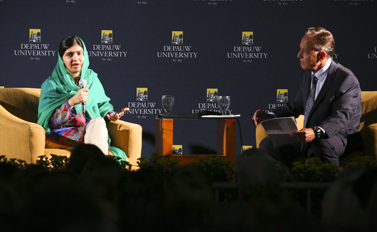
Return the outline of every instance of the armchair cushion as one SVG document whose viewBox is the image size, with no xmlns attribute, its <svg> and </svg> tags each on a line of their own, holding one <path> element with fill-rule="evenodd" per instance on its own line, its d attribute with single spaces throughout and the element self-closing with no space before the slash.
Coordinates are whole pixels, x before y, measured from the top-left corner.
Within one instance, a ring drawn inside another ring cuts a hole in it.
<svg viewBox="0 0 377 232">
<path fill-rule="evenodd" d="M 64 145 L 56 143 L 56 142 L 48 140 L 47 138 L 46 140 L 46 148 L 59 149 L 63 149 L 71 151 L 75 148 L 73 147 Z"/>
</svg>

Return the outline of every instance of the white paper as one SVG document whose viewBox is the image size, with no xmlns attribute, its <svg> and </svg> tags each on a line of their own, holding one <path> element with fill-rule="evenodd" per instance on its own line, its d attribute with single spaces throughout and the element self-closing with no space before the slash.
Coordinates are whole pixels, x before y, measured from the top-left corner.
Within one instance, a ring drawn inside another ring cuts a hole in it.
<svg viewBox="0 0 377 232">
<path fill-rule="evenodd" d="M 272 142 L 275 147 L 279 147 L 283 145 L 294 143 L 298 143 L 298 140 L 288 135 L 293 131 L 297 131 L 298 130 L 296 122 L 294 117 L 276 117 L 278 118 L 274 118 L 262 121 L 261 123 Z"/>
<path fill-rule="evenodd" d="M 205 118 L 236 118 L 240 117 L 240 114 L 236 114 L 238 115 L 203 115 L 200 117 Z"/>
</svg>

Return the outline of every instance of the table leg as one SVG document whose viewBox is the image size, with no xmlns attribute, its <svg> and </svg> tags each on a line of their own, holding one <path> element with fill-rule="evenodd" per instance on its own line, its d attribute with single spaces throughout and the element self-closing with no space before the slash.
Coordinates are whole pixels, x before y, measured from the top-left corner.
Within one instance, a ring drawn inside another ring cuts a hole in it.
<svg viewBox="0 0 377 232">
<path fill-rule="evenodd" d="M 217 119 L 217 154 L 230 160 L 235 160 L 235 119 Z M 155 142 L 156 152 L 163 155 L 173 154 L 173 119 L 156 119 L 155 123 L 156 133 L 156 138 Z M 181 160 L 181 165 L 187 164 L 201 157 L 205 157 L 207 155 L 173 155 Z"/>
<path fill-rule="evenodd" d="M 157 153 L 164 155 L 171 154 L 173 154 L 173 119 L 156 119 L 155 123 L 156 133 L 155 148 Z"/>
<path fill-rule="evenodd" d="M 218 155 L 222 155 L 226 157 L 226 159 L 233 160 L 235 160 L 235 147 L 236 149 L 235 142 L 235 119 L 220 119 L 218 120 L 217 131 L 217 153 Z"/>
</svg>

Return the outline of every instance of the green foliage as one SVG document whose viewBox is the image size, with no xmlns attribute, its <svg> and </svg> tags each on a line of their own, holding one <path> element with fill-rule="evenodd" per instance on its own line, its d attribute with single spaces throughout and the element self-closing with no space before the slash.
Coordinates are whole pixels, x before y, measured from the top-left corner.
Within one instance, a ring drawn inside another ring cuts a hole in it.
<svg viewBox="0 0 377 232">
<path fill-rule="evenodd" d="M 223 157 L 216 155 L 208 155 L 204 157 L 197 160 L 199 161 L 192 162 L 191 164 L 199 168 L 208 178 L 212 182 L 234 182 L 235 180 L 234 165 L 233 161 L 223 159 Z M 147 167 L 152 167 L 156 168 L 166 174 L 171 173 L 179 164 L 180 160 L 172 155 L 162 155 L 157 153 L 153 153 L 149 159 L 142 157 L 138 159 L 138 165 L 140 169 Z"/>
<path fill-rule="evenodd" d="M 334 181 L 340 169 L 334 165 L 324 163 L 318 158 L 311 158 L 303 161 L 294 162 L 291 170 L 281 165 L 278 161 L 274 160 L 276 167 L 277 167 L 282 181 L 313 182 L 329 182 Z M 210 182 L 235 182 L 234 161 L 227 160 L 220 156 L 216 155 L 208 155 L 191 164 L 197 166 L 206 176 Z M 153 152 L 148 160 L 144 157 L 138 158 L 138 164 L 139 168 L 149 167 L 153 167 L 165 174 L 170 174 L 179 164 L 180 160 L 172 155 L 161 155 Z M 69 163 L 69 158 L 65 156 L 53 155 L 49 156 L 43 155 L 37 160 L 37 164 L 50 169 L 60 169 L 65 167 Z M 361 156 L 353 159 L 346 166 L 346 167 L 356 166 L 377 167 L 377 160 L 371 156 Z M 23 168 L 28 165 L 24 160 L 13 158 L 8 159 L 5 155 L 0 155 L 0 162 L 10 163 L 19 168 Z M 119 158 L 114 157 L 125 170 L 131 171 L 132 165 L 126 161 L 119 161 Z"/>
<path fill-rule="evenodd" d="M 360 156 L 352 159 L 345 167 L 345 168 L 353 166 L 363 166 L 368 168 L 371 167 L 377 167 L 377 161 L 374 157 L 370 156 Z"/>
<path fill-rule="evenodd" d="M 280 181 L 284 181 L 288 182 L 292 180 L 292 176 L 289 169 L 286 167 L 281 165 L 281 162 L 280 162 L 275 159 L 273 159 L 273 161 L 274 163 L 277 168 L 279 174 L 280 180 Z"/>
<path fill-rule="evenodd" d="M 18 168 L 22 168 L 26 166 L 27 165 L 26 161 L 19 159 L 13 158 L 7 159 L 5 155 L 1 155 L 0 158 L 0 162 L 7 163 L 9 163 L 17 167 Z"/>
<path fill-rule="evenodd" d="M 61 169 L 66 167 L 66 166 L 69 162 L 69 157 L 57 155 L 52 154 L 50 157 L 45 156 L 47 155 L 38 156 L 39 158 L 39 160 L 37 160 L 37 165 L 40 165 L 47 168 L 52 169 L 50 170 L 57 169 Z M 121 160 L 120 159 L 119 157 L 112 156 L 120 165 L 123 169 L 131 171 L 132 166 L 129 162 Z"/>
<path fill-rule="evenodd" d="M 115 158 L 119 163 L 122 168 L 126 170 L 131 171 L 132 167 L 132 163 L 131 165 L 128 161 L 119 160 L 122 158 L 116 157 Z"/>
<path fill-rule="evenodd" d="M 234 161 L 228 160 L 218 155 L 208 155 L 204 157 L 197 160 L 199 161 L 197 161 L 192 163 L 192 165 L 197 166 L 199 169 L 203 171 L 203 172 L 211 182 L 235 182 Z"/>
<path fill-rule="evenodd" d="M 145 157 L 143 157 L 139 158 L 137 162 L 139 167 L 140 168 L 149 167 L 153 167 L 165 174 L 170 174 L 174 168 L 178 167 L 180 160 L 172 155 L 163 155 L 156 153 L 152 153 L 148 161 Z"/>
<path fill-rule="evenodd" d="M 65 167 L 68 163 L 69 162 L 69 158 L 65 156 L 61 156 L 52 154 L 51 155 L 50 157 L 45 156 L 47 155 L 38 156 L 39 158 L 36 163 L 38 163 L 36 164 L 51 169 L 61 169 Z"/>
<path fill-rule="evenodd" d="M 210 183 L 221 182 L 235 182 L 234 161 L 228 160 L 218 155 L 208 155 L 198 159 L 198 161 L 193 162 L 190 164 L 200 169 Z M 238 191 L 231 189 L 220 189 L 218 193 L 218 197 L 220 202 L 226 202 L 231 201 L 237 199 L 238 195 Z"/>
<path fill-rule="evenodd" d="M 332 164 L 324 163 L 318 158 L 311 158 L 303 161 L 298 161 L 293 163 L 293 166 L 291 170 L 291 174 L 294 180 L 300 182 L 331 182 L 335 180 L 339 170 L 337 166 Z"/>
</svg>

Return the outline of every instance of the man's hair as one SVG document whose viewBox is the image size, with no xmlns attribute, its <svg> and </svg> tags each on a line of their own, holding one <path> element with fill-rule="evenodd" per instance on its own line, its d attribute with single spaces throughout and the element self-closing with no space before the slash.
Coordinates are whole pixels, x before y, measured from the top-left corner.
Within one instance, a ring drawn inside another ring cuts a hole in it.
<svg viewBox="0 0 377 232">
<path fill-rule="evenodd" d="M 66 50 L 74 45 L 78 44 L 79 46 L 83 48 L 83 45 L 79 37 L 75 36 L 67 36 L 60 42 L 59 47 L 59 54 L 61 58 L 62 58 Z"/>
<path fill-rule="evenodd" d="M 308 28 L 305 34 L 306 35 L 315 35 L 315 42 L 314 47 L 315 51 L 319 51 L 317 52 L 324 51 L 327 55 L 328 57 L 333 58 L 335 47 L 335 41 L 333 36 L 331 32 L 322 27 L 311 27 L 309 28 Z"/>
</svg>

